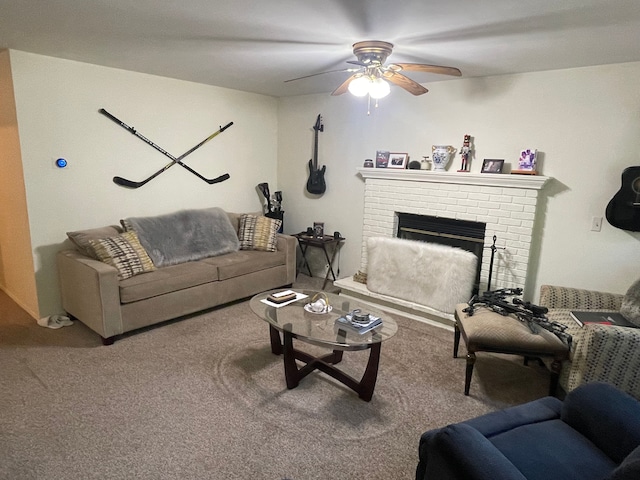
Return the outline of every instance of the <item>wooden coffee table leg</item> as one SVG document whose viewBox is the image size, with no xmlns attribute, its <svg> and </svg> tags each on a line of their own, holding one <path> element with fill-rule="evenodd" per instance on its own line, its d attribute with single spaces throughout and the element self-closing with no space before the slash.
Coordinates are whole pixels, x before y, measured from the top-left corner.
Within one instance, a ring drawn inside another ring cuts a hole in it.
<svg viewBox="0 0 640 480">
<path fill-rule="evenodd" d="M 293 337 L 290 331 L 284 330 L 283 333 L 284 339 L 283 356 L 286 384 L 288 389 L 292 389 L 298 386 L 300 378 L 298 368 L 296 363 L 295 354 L 293 346 Z"/>
<path fill-rule="evenodd" d="M 358 389 L 358 393 L 360 398 L 366 401 L 370 401 L 372 397 L 377 379 L 381 347 L 381 343 L 376 343 L 371 346 L 371 351 L 365 372 L 360 382 Z"/>
<path fill-rule="evenodd" d="M 269 329 L 271 349 L 272 353 L 276 355 L 279 355 L 283 353 L 283 349 L 279 332 L 274 326 L 269 325 Z"/>
</svg>

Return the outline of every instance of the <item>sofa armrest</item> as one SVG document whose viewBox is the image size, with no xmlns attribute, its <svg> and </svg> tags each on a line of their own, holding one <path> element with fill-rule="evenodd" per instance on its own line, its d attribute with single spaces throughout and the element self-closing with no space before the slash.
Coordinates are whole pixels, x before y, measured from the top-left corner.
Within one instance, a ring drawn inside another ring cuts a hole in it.
<svg viewBox="0 0 640 480">
<path fill-rule="evenodd" d="M 296 255 L 297 242 L 296 238 L 290 235 L 282 234 L 277 234 L 277 242 L 276 247 L 278 251 L 284 251 L 286 256 L 287 274 L 287 283 L 292 284 L 296 278 L 296 268 L 297 264 Z"/>
<path fill-rule="evenodd" d="M 416 480 L 431 479 L 446 480 L 450 479 L 481 480 L 525 480 L 523 474 L 488 440 L 479 432 L 467 424 L 454 424 L 435 431 L 428 432 L 422 436 L 420 444 L 420 460 L 416 473 Z"/>
<path fill-rule="evenodd" d="M 76 250 L 64 250 L 57 253 L 58 271 L 61 291 L 62 303 L 64 310 L 76 318 L 105 339 L 123 333 L 119 288 L 118 272 L 116 268 L 99 261 L 83 255 Z"/>
<path fill-rule="evenodd" d="M 621 463 L 640 443 L 640 402 L 626 393 L 606 383 L 600 382 L 592 382 L 579 387 L 568 394 L 562 406 L 561 419 L 591 441 L 617 463 Z"/>
<path fill-rule="evenodd" d="M 547 307 L 551 309 L 571 309 L 594 310 L 602 310 L 619 311 L 622 303 L 623 295 L 590 290 L 548 285 L 541 285 L 540 292 L 539 305 Z"/>
</svg>

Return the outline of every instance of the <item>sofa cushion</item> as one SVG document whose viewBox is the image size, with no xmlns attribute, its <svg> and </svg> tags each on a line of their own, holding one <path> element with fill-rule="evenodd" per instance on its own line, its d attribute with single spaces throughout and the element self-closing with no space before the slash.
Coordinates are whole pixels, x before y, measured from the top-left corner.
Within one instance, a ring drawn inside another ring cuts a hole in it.
<svg viewBox="0 0 640 480">
<path fill-rule="evenodd" d="M 628 290 L 623 298 L 620 313 L 631 323 L 639 327 L 640 327 L 640 279 L 638 279 Z"/>
<path fill-rule="evenodd" d="M 216 266 L 207 264 L 199 260 L 161 268 L 153 272 L 140 276 L 133 277 L 120 282 L 120 301 L 124 304 L 162 295 L 168 293 L 185 289 L 218 280 L 218 271 Z"/>
<path fill-rule="evenodd" d="M 173 213 L 151 217 L 125 218 L 121 222 L 126 231 L 136 231 L 142 244 L 157 267 L 162 267 L 228 253 L 239 250 L 239 243 L 237 233 L 225 211 L 217 207 L 216 208 L 184 210 Z"/>
<path fill-rule="evenodd" d="M 286 264 L 286 256 L 284 252 L 246 251 L 242 250 L 231 254 L 203 259 L 202 262 L 215 266 L 218 270 L 218 277 L 221 281 L 258 271 L 279 266 Z"/>
<path fill-rule="evenodd" d="M 585 437 L 565 423 L 559 419 L 547 421 L 529 424 L 506 431 L 489 439 L 504 456 L 510 460 L 527 479 L 538 480 L 546 480 L 550 478 L 575 479 L 602 479 L 618 465 Z"/>
<path fill-rule="evenodd" d="M 123 232 L 123 229 L 119 226 L 116 225 L 112 226 L 108 226 L 92 229 L 78 231 L 68 232 L 66 234 L 71 241 L 81 253 L 92 258 L 97 259 L 95 253 L 90 244 L 90 240 L 97 240 L 101 238 L 112 237 L 117 235 Z"/>
<path fill-rule="evenodd" d="M 155 270 L 153 263 L 140 243 L 135 232 L 125 232 L 116 236 L 89 241 L 97 259 L 114 267 L 118 270 L 120 279 L 126 279 L 139 274 Z"/>
<path fill-rule="evenodd" d="M 283 222 L 278 219 L 272 219 L 267 217 L 248 214 L 243 214 L 240 220 L 238 235 L 240 240 L 240 250 L 256 250 L 272 252 L 276 251 L 276 236 Z"/>
</svg>

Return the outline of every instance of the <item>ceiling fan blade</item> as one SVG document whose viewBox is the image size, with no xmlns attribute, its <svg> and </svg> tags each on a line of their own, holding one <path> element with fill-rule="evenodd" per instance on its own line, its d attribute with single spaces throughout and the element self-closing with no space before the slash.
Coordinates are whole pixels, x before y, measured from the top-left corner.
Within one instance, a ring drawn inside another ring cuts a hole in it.
<svg viewBox="0 0 640 480">
<path fill-rule="evenodd" d="M 364 67 L 365 67 L 368 65 L 363 62 L 356 60 L 348 60 L 350 61 L 346 61 L 346 63 L 357 65 Z"/>
<path fill-rule="evenodd" d="M 397 72 L 404 70 L 409 71 L 414 71 L 428 73 L 432 73 L 455 76 L 460 76 L 462 75 L 460 70 L 454 67 L 413 63 L 396 63 L 388 65 L 387 69 L 388 68 Z"/>
<path fill-rule="evenodd" d="M 336 96 L 341 95 L 347 92 L 350 82 L 355 79 L 358 75 L 357 73 L 352 75 L 346 80 L 337 88 L 331 93 L 332 96 Z"/>
<path fill-rule="evenodd" d="M 340 69 L 321 72 L 308 75 L 291 79 L 283 81 L 285 82 L 285 83 L 294 81 L 320 75 L 331 73 L 342 72 L 353 72 L 361 70 L 359 69 L 361 68 L 355 69 L 357 68 L 349 68 L 345 69 Z"/>
<path fill-rule="evenodd" d="M 410 93 L 417 96 L 429 92 L 426 88 L 416 82 L 401 74 L 396 72 L 390 71 L 386 71 L 382 74 L 385 79 L 401 87 L 406 90 Z"/>
</svg>

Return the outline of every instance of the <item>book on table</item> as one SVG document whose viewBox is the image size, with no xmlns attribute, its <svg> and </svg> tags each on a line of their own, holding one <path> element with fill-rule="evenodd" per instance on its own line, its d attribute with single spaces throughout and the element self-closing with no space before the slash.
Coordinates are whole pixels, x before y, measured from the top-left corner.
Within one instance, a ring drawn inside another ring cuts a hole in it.
<svg viewBox="0 0 640 480">
<path fill-rule="evenodd" d="M 638 328 L 631 323 L 621 314 L 617 312 L 603 311 L 569 311 L 572 317 L 581 327 L 589 323 L 595 323 L 605 325 L 612 325 Z"/>
<path fill-rule="evenodd" d="M 362 334 L 366 333 L 374 329 L 382 324 L 382 319 L 373 315 L 369 315 L 369 322 L 354 322 L 352 319 L 352 314 L 347 314 L 344 316 L 336 319 L 336 326 L 340 327 L 344 327 L 352 331 Z"/>
</svg>

